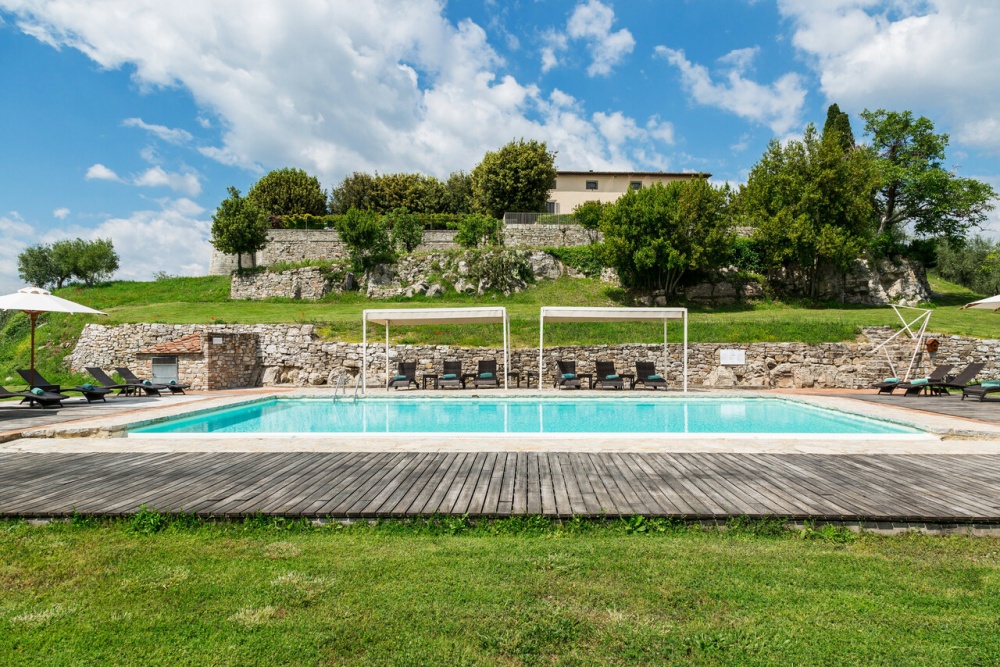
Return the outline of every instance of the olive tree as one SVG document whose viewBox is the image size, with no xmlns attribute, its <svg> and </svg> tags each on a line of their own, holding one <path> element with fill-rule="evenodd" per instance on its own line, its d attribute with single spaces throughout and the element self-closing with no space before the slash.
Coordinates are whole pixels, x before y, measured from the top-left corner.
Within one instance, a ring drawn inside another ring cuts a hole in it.
<svg viewBox="0 0 1000 667">
<path fill-rule="evenodd" d="M 495 152 L 487 152 L 471 174 L 472 204 L 475 212 L 501 219 L 505 212 L 545 212 L 549 192 L 555 187 L 556 171 L 554 165 L 555 153 L 549 151 L 545 142 L 521 140 L 509 143 Z"/>
<path fill-rule="evenodd" d="M 242 255 L 255 253 L 267 244 L 269 227 L 265 213 L 248 198 L 242 197 L 239 190 L 234 187 L 229 187 L 228 192 L 230 196 L 221 202 L 213 216 L 212 233 L 212 244 L 220 252 L 237 255 L 238 270 L 242 271 Z"/>
<path fill-rule="evenodd" d="M 326 214 L 326 193 L 321 187 L 317 178 L 300 169 L 286 168 L 271 171 L 254 184 L 245 197 L 266 215 L 273 216 L 298 215 L 304 214 L 321 216 Z"/>
</svg>

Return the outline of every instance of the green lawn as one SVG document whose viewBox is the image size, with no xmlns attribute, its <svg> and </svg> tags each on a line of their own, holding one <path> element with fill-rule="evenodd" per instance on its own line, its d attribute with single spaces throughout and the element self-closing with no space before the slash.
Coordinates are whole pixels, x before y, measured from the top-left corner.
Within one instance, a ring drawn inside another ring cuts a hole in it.
<svg viewBox="0 0 1000 667">
<path fill-rule="evenodd" d="M 1000 575 L 1000 541 L 991 538 L 851 537 L 835 531 L 807 535 L 758 527 L 729 533 L 653 524 L 650 533 L 629 532 L 626 522 L 553 524 L 539 520 L 508 521 L 471 530 L 460 518 L 434 529 L 391 525 L 284 530 L 262 524 L 176 527 L 146 535 L 131 530 L 160 527 L 141 516 L 131 521 L 92 526 L 0 524 L 0 663 L 15 665 L 593 665 L 620 664 L 795 665 L 987 665 L 1000 663 Z"/>
<path fill-rule="evenodd" d="M 86 321 L 112 324 L 135 322 L 191 323 L 313 323 L 325 338 L 359 343 L 361 339 L 361 310 L 374 307 L 470 306 L 504 304 L 511 314 L 512 343 L 516 348 L 537 346 L 539 308 L 544 305 L 629 305 L 625 293 L 592 279 L 564 279 L 543 282 L 509 298 L 450 294 L 442 298 L 371 302 L 356 293 L 330 297 L 318 302 L 275 300 L 264 302 L 229 301 L 229 277 L 180 278 L 151 282 L 119 282 L 94 288 L 70 287 L 59 291 L 60 295 L 108 312 L 109 317 L 44 315 L 38 332 L 39 368 L 56 382 L 87 381 L 83 375 L 69 375 L 61 363 Z M 854 340 L 863 326 L 899 324 L 892 309 L 821 304 L 766 302 L 718 309 L 691 307 L 689 337 L 692 342 L 739 343 L 797 341 L 811 343 Z M 957 307 L 978 297 L 963 288 L 932 278 L 932 286 L 940 295 L 933 304 L 932 331 L 989 338 L 998 336 L 997 313 L 982 311 L 960 311 Z M 663 341 L 661 325 L 642 323 L 584 324 L 551 324 L 546 327 L 546 344 L 608 344 L 622 341 L 652 343 Z M 393 328 L 393 342 L 414 344 L 497 345 L 500 340 L 499 326 L 470 326 Z M 13 387 L 20 386 L 12 370 L 28 364 L 27 318 L 15 316 L 0 331 L 0 379 Z M 680 341 L 681 326 L 670 327 L 670 341 Z M 369 331 L 374 340 L 381 340 L 381 330 L 375 325 Z"/>
</svg>

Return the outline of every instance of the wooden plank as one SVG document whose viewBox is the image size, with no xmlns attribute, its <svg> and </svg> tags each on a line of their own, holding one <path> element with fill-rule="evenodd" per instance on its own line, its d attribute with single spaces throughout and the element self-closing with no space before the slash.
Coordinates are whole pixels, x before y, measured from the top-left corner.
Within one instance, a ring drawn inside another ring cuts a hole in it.
<svg viewBox="0 0 1000 667">
<path fill-rule="evenodd" d="M 436 452 L 428 455 L 416 471 L 416 476 L 406 493 L 390 508 L 386 505 L 385 511 L 392 516 L 400 517 L 419 513 L 414 507 L 422 507 L 446 470 L 444 463 L 448 460 L 448 454 Z"/>
<path fill-rule="evenodd" d="M 443 498 L 440 505 L 440 512 L 443 514 L 462 514 L 459 512 L 455 512 L 455 506 L 463 490 L 466 486 L 470 477 L 473 473 L 473 465 L 477 455 L 472 453 L 467 453 L 461 463 L 453 482 L 448 489 Z"/>
<path fill-rule="evenodd" d="M 398 482 L 391 491 L 377 507 L 373 504 L 363 512 L 380 517 L 393 516 L 397 507 L 407 495 L 414 491 L 414 487 L 419 487 L 422 476 L 424 472 L 433 460 L 432 453 L 418 453 L 416 461 L 406 471 L 406 476 Z"/>
<path fill-rule="evenodd" d="M 622 513 L 619 509 L 612 494 L 606 488 L 600 475 L 595 466 L 595 456 L 591 454 L 578 454 L 577 457 L 580 463 L 580 469 L 587 480 L 593 492 L 598 505 L 597 515 L 618 515 Z"/>
<path fill-rule="evenodd" d="M 567 483 L 564 477 L 561 465 L 560 456 L 558 453 L 552 453 L 545 456 L 548 462 L 550 475 L 551 479 L 555 506 L 555 512 L 557 516 L 565 518 L 573 517 L 573 507 L 571 502 Z"/>
<path fill-rule="evenodd" d="M 497 456 L 494 467 L 492 471 L 480 513 L 487 516 L 499 515 L 499 504 L 501 495 L 503 488 L 503 478 L 506 467 L 506 461 L 508 456 L 513 456 L 513 453 L 501 452 L 497 454 Z"/>
<path fill-rule="evenodd" d="M 425 473 L 420 483 L 422 487 L 413 499 L 408 511 L 409 515 L 421 515 L 425 513 L 425 508 L 429 506 L 431 498 L 447 474 L 450 467 L 457 455 L 453 453 L 444 453 L 435 457 L 435 467 Z"/>
<path fill-rule="evenodd" d="M 483 464 L 475 486 L 469 499 L 465 512 L 472 516 L 477 516 L 485 514 L 484 507 L 493 474 L 496 468 L 499 454 L 496 452 L 486 452 Z"/>
<path fill-rule="evenodd" d="M 472 455 L 468 453 L 457 453 L 450 455 L 450 464 L 445 474 L 438 485 L 433 491 L 421 511 L 422 514 L 434 514 L 442 512 L 442 505 L 456 479 L 461 468 L 467 457 Z"/>
<path fill-rule="evenodd" d="M 499 491 L 499 495 L 496 508 L 496 514 L 499 516 L 510 516 L 513 510 L 513 501 L 515 482 L 517 459 L 517 453 L 509 452 L 505 460 L 502 481 Z"/>
<path fill-rule="evenodd" d="M 370 516 L 371 508 L 380 506 L 391 493 L 400 479 L 405 479 L 407 468 L 416 461 L 417 454 L 408 452 L 401 454 L 394 454 L 390 461 L 391 467 L 383 468 L 381 475 L 374 475 L 365 486 L 361 487 L 356 496 L 354 503 L 346 506 L 343 510 L 344 514 L 349 517 L 365 517 Z"/>
<path fill-rule="evenodd" d="M 552 475 L 549 466 L 549 458 L 547 454 L 543 452 L 538 454 L 536 459 L 537 463 L 538 488 L 537 492 L 539 500 L 537 509 L 534 512 L 529 506 L 529 512 L 536 514 L 548 516 L 558 516 L 555 500 Z"/>
<path fill-rule="evenodd" d="M 523 515 L 527 513 L 528 477 L 528 472 L 527 465 L 530 452 L 518 452 L 516 455 L 516 462 L 514 484 L 512 507 L 511 512 L 516 515 Z"/>
<path fill-rule="evenodd" d="M 328 515 L 334 517 L 346 517 L 348 509 L 356 505 L 372 485 L 377 484 L 397 460 L 397 454 L 388 452 L 382 452 L 365 466 L 350 485 L 338 489 L 337 494 L 328 502 L 323 505 L 318 511 L 323 515 Z"/>
<path fill-rule="evenodd" d="M 575 462 L 577 457 L 568 453 L 557 453 L 557 457 L 570 502 L 572 515 L 584 516 L 592 513 L 595 514 L 599 513 L 599 506 L 591 489 L 584 476 L 582 485 Z"/>
<path fill-rule="evenodd" d="M 630 471 L 619 467 L 618 462 L 607 453 L 599 453 L 594 455 L 592 459 L 601 477 L 612 496 L 615 498 L 619 513 L 629 515 L 640 515 L 649 516 L 656 513 L 648 502 L 648 495 L 644 493 L 642 487 L 636 483 Z"/>
<path fill-rule="evenodd" d="M 469 473 L 465 483 L 462 487 L 459 495 L 451 509 L 452 513 L 459 515 L 465 515 L 470 513 L 470 508 L 481 479 L 489 454 L 485 452 L 479 452 L 474 456 Z"/>
<path fill-rule="evenodd" d="M 653 503 L 659 508 L 658 515 L 672 517 L 680 517 L 692 514 L 692 510 L 654 470 L 645 462 L 645 457 L 640 454 L 622 453 L 614 453 L 613 457 L 621 461 L 621 465 L 625 466 L 632 471 L 637 484 L 644 488 Z"/>
</svg>

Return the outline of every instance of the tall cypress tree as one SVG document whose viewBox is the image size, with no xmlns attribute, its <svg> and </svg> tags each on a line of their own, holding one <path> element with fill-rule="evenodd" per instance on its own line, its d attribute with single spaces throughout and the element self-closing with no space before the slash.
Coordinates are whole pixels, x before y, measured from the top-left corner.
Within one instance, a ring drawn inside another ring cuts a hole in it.
<svg viewBox="0 0 1000 667">
<path fill-rule="evenodd" d="M 850 123 L 849 115 L 841 111 L 835 102 L 828 107 L 827 116 L 822 133 L 823 138 L 827 137 L 829 133 L 834 133 L 838 140 L 839 144 L 844 151 L 854 148 L 855 144 L 855 140 Z"/>
</svg>

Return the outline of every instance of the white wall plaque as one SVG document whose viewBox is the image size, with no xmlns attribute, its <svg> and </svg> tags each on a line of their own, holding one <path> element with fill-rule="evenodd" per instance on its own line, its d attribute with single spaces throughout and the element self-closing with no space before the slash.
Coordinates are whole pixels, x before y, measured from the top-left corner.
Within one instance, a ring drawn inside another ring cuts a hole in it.
<svg viewBox="0 0 1000 667">
<path fill-rule="evenodd" d="M 222 344 L 223 342 L 223 338 L 219 337 L 214 337 L 212 342 L 214 343 L 212 344 Z"/>
<path fill-rule="evenodd" d="M 722 349 L 720 352 L 720 363 L 725 366 L 732 365 L 746 365 L 746 351 L 742 349 Z"/>
</svg>

